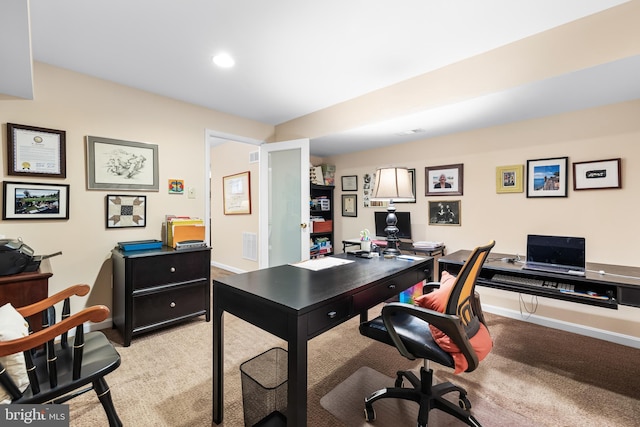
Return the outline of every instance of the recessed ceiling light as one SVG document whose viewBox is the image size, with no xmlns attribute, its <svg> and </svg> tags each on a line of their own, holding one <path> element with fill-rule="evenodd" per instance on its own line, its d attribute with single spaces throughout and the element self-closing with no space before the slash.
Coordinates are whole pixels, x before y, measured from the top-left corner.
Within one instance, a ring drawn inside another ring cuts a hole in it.
<svg viewBox="0 0 640 427">
<path fill-rule="evenodd" d="M 218 66 L 224 68 L 229 68 L 233 66 L 234 66 L 235 62 L 234 60 L 229 54 L 225 53 L 220 53 L 222 54 L 215 55 L 213 58 L 213 62 Z"/>
</svg>

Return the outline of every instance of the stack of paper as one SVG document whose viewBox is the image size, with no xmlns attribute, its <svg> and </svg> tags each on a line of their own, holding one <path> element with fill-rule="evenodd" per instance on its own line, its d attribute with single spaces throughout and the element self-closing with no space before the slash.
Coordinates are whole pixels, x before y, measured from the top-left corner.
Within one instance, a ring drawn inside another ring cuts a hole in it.
<svg viewBox="0 0 640 427">
<path fill-rule="evenodd" d="M 419 241 L 413 243 L 413 247 L 416 248 L 421 249 L 432 250 L 444 246 L 444 242 L 428 241 Z"/>
<path fill-rule="evenodd" d="M 194 217 L 187 217 L 167 216 L 166 221 L 166 245 L 172 247 L 176 248 L 176 243 L 193 240 L 201 241 L 205 241 L 205 227 L 204 222 L 202 219 Z"/>
</svg>

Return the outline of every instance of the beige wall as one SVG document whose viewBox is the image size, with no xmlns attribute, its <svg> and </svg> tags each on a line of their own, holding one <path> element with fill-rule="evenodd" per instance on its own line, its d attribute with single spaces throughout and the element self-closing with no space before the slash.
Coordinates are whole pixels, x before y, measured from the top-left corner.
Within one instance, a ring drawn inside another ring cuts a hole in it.
<svg viewBox="0 0 640 427">
<path fill-rule="evenodd" d="M 169 99 L 39 63 L 35 63 L 34 70 L 35 99 L 31 101 L 21 100 L 0 100 L 0 121 L 2 125 L 2 152 L 3 180 L 8 181 L 63 183 L 70 185 L 70 219 L 66 221 L 0 221 L 0 234 L 10 238 L 20 237 L 40 255 L 62 251 L 63 255 L 51 259 L 54 275 L 50 280 L 50 294 L 74 283 L 87 283 L 93 286 L 91 293 L 86 299 L 92 304 L 99 303 L 111 306 L 111 274 L 110 251 L 120 241 L 161 238 L 161 224 L 166 213 L 203 217 L 208 197 L 205 193 L 205 128 L 265 141 L 273 136 L 274 127 Z M 85 170 L 85 137 L 88 135 L 156 144 L 159 148 L 159 164 L 160 192 L 86 191 Z M 7 175 L 6 146 L 6 122 L 62 130 L 66 130 L 66 147 L 67 179 L 44 179 Z M 147 224 L 145 228 L 105 229 L 105 194 L 147 194 Z M 169 195 L 166 188 L 169 178 L 184 179 L 186 186 L 196 188 L 196 199 L 190 199 L 185 195 Z"/>
<path fill-rule="evenodd" d="M 356 237 L 363 228 L 374 229 L 373 211 L 380 208 L 363 208 L 362 178 L 365 173 L 373 173 L 378 166 L 391 165 L 415 168 L 417 180 L 417 202 L 413 204 L 397 204 L 397 209 L 411 212 L 413 240 L 445 241 L 448 253 L 461 249 L 470 249 L 493 238 L 497 242 L 493 252 L 525 255 L 526 234 L 530 233 L 584 236 L 587 242 L 587 262 L 640 266 L 637 239 L 637 212 L 640 207 L 638 195 L 640 191 L 640 100 L 605 107 L 443 137 L 325 159 L 336 166 L 336 183 L 341 175 L 357 175 L 359 180 L 358 218 L 341 217 L 340 186 L 336 186 L 336 241 Z M 568 198 L 527 198 L 526 193 L 496 194 L 496 166 L 526 164 L 526 160 L 569 156 L 569 163 L 622 157 L 622 189 L 574 191 L 570 168 Z M 640 337 L 640 319 L 637 308 L 624 307 L 614 310 L 538 298 L 538 315 L 633 336 Z M 464 164 L 464 194 L 460 196 L 425 197 L 425 166 Z M 429 200 L 461 200 L 461 226 L 428 226 L 427 213 Z M 522 308 L 516 293 L 481 288 L 483 303 L 517 311 Z M 527 307 L 531 307 L 530 297 L 524 296 Z"/>
</svg>

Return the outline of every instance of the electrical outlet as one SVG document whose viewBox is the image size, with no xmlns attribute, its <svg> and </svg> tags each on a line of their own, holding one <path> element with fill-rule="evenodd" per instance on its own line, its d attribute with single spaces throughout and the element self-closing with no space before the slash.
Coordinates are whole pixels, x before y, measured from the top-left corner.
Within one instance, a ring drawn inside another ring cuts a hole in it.
<svg viewBox="0 0 640 427">
<path fill-rule="evenodd" d="M 188 197 L 190 199 L 195 199 L 196 197 L 196 192 L 194 187 L 189 187 L 187 191 Z"/>
</svg>

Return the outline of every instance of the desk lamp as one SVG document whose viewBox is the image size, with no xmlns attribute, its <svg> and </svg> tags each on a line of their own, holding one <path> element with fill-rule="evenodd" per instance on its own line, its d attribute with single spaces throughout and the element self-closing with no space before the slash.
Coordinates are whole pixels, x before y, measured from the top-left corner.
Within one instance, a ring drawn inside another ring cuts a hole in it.
<svg viewBox="0 0 640 427">
<path fill-rule="evenodd" d="M 390 201 L 387 208 L 386 227 L 384 231 L 387 233 L 387 246 L 383 253 L 385 255 L 399 255 L 398 242 L 399 240 L 396 235 L 399 230 L 396 226 L 397 222 L 397 218 L 395 214 L 396 209 L 393 201 L 411 201 L 415 200 L 412 187 L 412 182 L 411 177 L 407 168 L 397 167 L 378 168 L 376 172 L 372 200 L 376 201 Z"/>
</svg>

